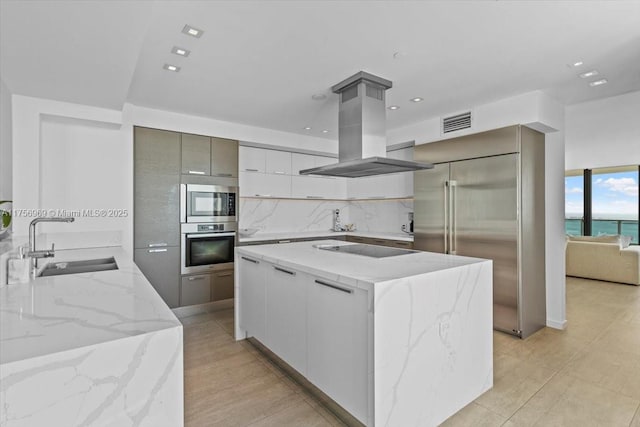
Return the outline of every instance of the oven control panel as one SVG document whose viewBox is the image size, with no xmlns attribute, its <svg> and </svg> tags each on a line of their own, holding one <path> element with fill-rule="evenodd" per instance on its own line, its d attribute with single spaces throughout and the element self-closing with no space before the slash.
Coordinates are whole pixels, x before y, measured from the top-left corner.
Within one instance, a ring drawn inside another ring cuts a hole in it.
<svg viewBox="0 0 640 427">
<path fill-rule="evenodd" d="M 219 231 L 223 231 L 225 230 L 225 226 L 224 222 L 219 224 L 198 224 L 197 232 Z"/>
<path fill-rule="evenodd" d="M 233 222 L 221 222 L 215 223 L 209 222 L 211 223 L 181 223 L 181 233 L 185 234 L 192 233 L 229 233 L 237 231 L 237 223 Z"/>
</svg>

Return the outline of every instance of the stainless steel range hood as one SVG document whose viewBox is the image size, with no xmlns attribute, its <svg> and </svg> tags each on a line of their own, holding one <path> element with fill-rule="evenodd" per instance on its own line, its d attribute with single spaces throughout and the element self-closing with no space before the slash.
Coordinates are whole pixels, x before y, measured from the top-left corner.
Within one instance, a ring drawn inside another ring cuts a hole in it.
<svg viewBox="0 0 640 427">
<path fill-rule="evenodd" d="M 359 177 L 434 168 L 430 164 L 386 158 L 386 118 L 385 91 L 392 87 L 392 82 L 362 71 L 331 87 L 333 92 L 340 95 L 339 110 L 339 163 L 298 171 L 303 175 L 322 175 L 344 177 Z"/>
</svg>

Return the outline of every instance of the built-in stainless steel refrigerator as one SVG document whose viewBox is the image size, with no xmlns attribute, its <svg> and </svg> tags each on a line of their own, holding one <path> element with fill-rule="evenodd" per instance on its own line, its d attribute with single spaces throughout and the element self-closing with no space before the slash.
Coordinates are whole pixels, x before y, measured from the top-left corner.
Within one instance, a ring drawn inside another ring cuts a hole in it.
<svg viewBox="0 0 640 427">
<path fill-rule="evenodd" d="M 420 250 L 483 258 L 493 260 L 494 328 L 524 338 L 543 327 L 546 322 L 545 277 L 545 248 L 544 135 L 525 126 L 512 126 L 491 131 L 415 146 L 414 160 L 435 163 L 434 169 L 415 172 L 414 181 L 414 248 Z"/>
</svg>

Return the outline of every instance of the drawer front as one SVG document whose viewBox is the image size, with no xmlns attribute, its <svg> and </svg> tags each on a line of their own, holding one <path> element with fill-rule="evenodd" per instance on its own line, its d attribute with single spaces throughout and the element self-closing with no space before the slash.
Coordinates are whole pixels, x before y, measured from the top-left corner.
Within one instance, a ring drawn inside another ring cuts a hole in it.
<svg viewBox="0 0 640 427">
<path fill-rule="evenodd" d="M 210 275 L 199 275 L 182 277 L 181 283 L 180 304 L 182 306 L 186 306 L 207 303 L 211 300 L 211 282 Z"/>
<path fill-rule="evenodd" d="M 224 270 L 213 273 L 211 276 L 211 301 L 217 301 L 234 298 L 234 270 Z"/>
</svg>

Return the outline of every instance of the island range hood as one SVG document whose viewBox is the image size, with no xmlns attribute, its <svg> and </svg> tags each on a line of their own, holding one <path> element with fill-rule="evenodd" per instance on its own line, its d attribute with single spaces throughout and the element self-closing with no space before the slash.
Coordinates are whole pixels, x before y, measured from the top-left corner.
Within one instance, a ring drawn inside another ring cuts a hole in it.
<svg viewBox="0 0 640 427">
<path fill-rule="evenodd" d="M 362 71 L 331 87 L 333 92 L 340 95 L 339 108 L 339 163 L 298 171 L 302 175 L 319 175 L 343 177 L 359 177 L 420 170 L 433 168 L 432 164 L 386 158 L 386 114 L 385 91 L 392 87 L 392 82 L 374 75 Z"/>
</svg>

